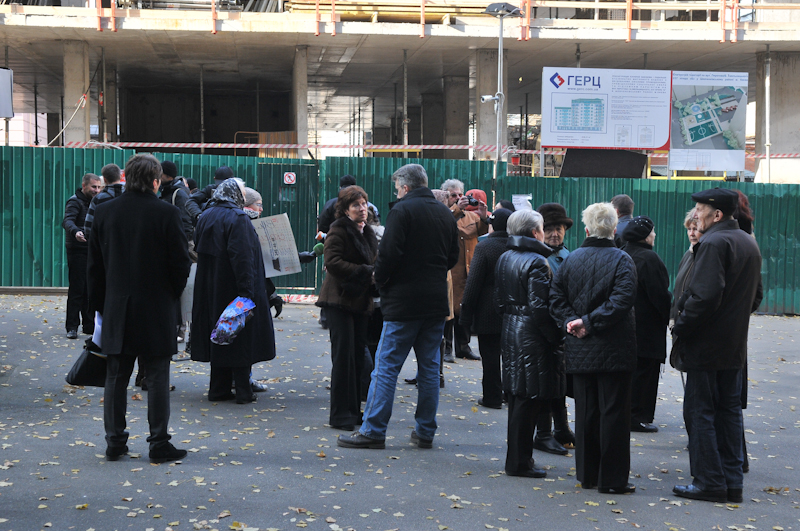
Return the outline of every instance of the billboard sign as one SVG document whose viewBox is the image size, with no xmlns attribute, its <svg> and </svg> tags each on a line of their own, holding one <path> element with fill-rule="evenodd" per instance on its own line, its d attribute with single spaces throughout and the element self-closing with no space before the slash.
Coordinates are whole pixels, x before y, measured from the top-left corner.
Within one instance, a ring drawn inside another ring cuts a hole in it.
<svg viewBox="0 0 800 531">
<path fill-rule="evenodd" d="M 710 171 L 743 171 L 745 167 L 745 130 L 748 83 L 748 73 L 674 71 L 672 77 L 672 99 L 671 142 L 669 160 L 669 170 Z"/>
<path fill-rule="evenodd" d="M 545 147 L 601 148 L 608 149 L 667 149 L 669 145 L 671 72 L 656 70 L 629 70 L 543 67 L 541 144 Z"/>
</svg>

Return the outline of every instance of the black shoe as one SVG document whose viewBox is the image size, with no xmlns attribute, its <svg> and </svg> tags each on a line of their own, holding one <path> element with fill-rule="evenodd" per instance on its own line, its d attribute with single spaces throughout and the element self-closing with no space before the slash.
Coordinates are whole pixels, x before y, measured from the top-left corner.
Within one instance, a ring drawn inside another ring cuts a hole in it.
<svg viewBox="0 0 800 531">
<path fill-rule="evenodd" d="M 152 463 L 162 463 L 179 460 L 185 458 L 187 455 L 187 451 L 185 450 L 175 448 L 171 443 L 168 443 L 162 447 L 150 451 L 149 456 Z"/>
<path fill-rule="evenodd" d="M 328 325 L 327 320 L 321 319 L 321 317 L 318 321 L 319 324 L 323 330 L 327 330 L 328 329 Z"/>
<path fill-rule="evenodd" d="M 467 351 L 457 353 L 455 357 L 470 360 L 477 361 L 481 360 L 481 357 L 477 354 L 475 354 L 471 349 L 465 350 Z"/>
<path fill-rule="evenodd" d="M 688 485 L 678 485 L 673 488 L 673 493 L 679 497 L 687 498 L 689 499 L 723 503 L 728 501 L 728 490 L 710 491 L 701 489 L 692 484 Z"/>
<path fill-rule="evenodd" d="M 412 430 L 410 437 L 412 443 L 422 449 L 431 449 L 433 441 L 432 439 L 424 439 L 420 437 L 415 430 Z"/>
<path fill-rule="evenodd" d="M 335 425 L 331 424 L 331 428 L 344 431 L 353 432 L 355 428 L 356 427 L 352 424 L 340 425 Z"/>
<path fill-rule="evenodd" d="M 236 397 L 235 402 L 238 404 L 242 404 L 255 403 L 257 400 L 257 396 L 254 392 L 248 397 L 240 398 Z"/>
<path fill-rule="evenodd" d="M 598 487 L 597 492 L 605 494 L 624 494 L 635 493 L 636 488 L 634 484 L 628 483 L 627 485 L 619 487 Z"/>
<path fill-rule="evenodd" d="M 417 379 L 415 378 L 407 378 L 403 381 L 407 384 L 412 385 L 416 385 L 417 383 Z"/>
<path fill-rule="evenodd" d="M 115 461 L 119 460 L 121 456 L 128 454 L 129 450 L 127 446 L 121 447 L 108 447 L 106 451 L 106 461 Z"/>
<path fill-rule="evenodd" d="M 729 488 L 727 491 L 727 501 L 733 503 L 743 503 L 743 489 L 733 489 Z"/>
<path fill-rule="evenodd" d="M 651 423 L 631 421 L 631 432 L 655 433 L 658 432 L 658 427 L 657 427 Z"/>
<path fill-rule="evenodd" d="M 94 334 L 94 330 L 93 328 L 91 329 L 82 328 L 82 333 L 86 335 L 90 335 L 90 336 Z"/>
<path fill-rule="evenodd" d="M 235 400 L 236 396 L 232 393 L 229 393 L 225 395 L 217 396 L 213 397 L 209 395 L 208 400 L 212 402 L 219 402 L 226 401 Z"/>
<path fill-rule="evenodd" d="M 250 382 L 251 391 L 255 393 L 266 392 L 268 391 L 268 386 L 256 380 L 251 379 Z"/>
<path fill-rule="evenodd" d="M 521 477 L 534 478 L 544 478 L 547 476 L 547 472 L 543 469 L 532 467 L 530 468 L 513 472 L 506 471 L 507 476 Z"/>
<path fill-rule="evenodd" d="M 385 440 L 379 440 L 370 438 L 365 436 L 358 431 L 356 431 L 348 435 L 339 436 L 337 440 L 337 445 L 341 447 L 361 449 L 385 449 Z"/>
<path fill-rule="evenodd" d="M 502 404 L 497 405 L 493 405 L 487 404 L 484 402 L 483 398 L 479 398 L 477 402 L 480 406 L 493 409 L 502 409 Z"/>
<path fill-rule="evenodd" d="M 78 338 L 78 334 L 77 329 L 71 329 L 67 331 L 66 335 L 67 339 L 76 339 Z"/>
<path fill-rule="evenodd" d="M 554 430 L 553 434 L 556 441 L 566 448 L 574 448 L 575 442 L 576 442 L 574 432 L 568 428 L 565 430 Z"/>
<path fill-rule="evenodd" d="M 453 355 L 451 351 L 450 353 L 446 353 L 443 357 L 444 362 L 451 363 L 456 363 L 456 360 L 454 355 Z"/>
<path fill-rule="evenodd" d="M 582 489 L 586 490 L 591 489 L 596 489 L 597 487 L 597 485 L 592 483 L 586 482 L 581 482 L 580 484 Z"/>
<path fill-rule="evenodd" d="M 557 455 L 568 455 L 568 450 L 561 445 L 552 435 L 545 437 L 534 437 L 533 448 L 541 451 Z"/>
</svg>

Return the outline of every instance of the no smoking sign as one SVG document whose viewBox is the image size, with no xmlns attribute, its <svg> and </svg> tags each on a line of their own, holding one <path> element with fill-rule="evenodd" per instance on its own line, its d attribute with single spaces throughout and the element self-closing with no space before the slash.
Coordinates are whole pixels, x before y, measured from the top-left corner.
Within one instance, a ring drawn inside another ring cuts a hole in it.
<svg viewBox="0 0 800 531">
<path fill-rule="evenodd" d="M 285 172 L 283 178 L 284 184 L 291 185 L 296 184 L 296 173 L 292 172 Z"/>
</svg>

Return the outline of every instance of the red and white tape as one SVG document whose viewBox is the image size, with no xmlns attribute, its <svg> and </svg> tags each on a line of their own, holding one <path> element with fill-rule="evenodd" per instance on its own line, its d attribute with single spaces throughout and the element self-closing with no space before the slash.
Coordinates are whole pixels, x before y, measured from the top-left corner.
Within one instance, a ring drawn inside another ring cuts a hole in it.
<svg viewBox="0 0 800 531">
<path fill-rule="evenodd" d="M 471 149 L 483 152 L 496 152 L 496 145 L 345 145 L 323 144 L 263 144 L 241 143 L 174 143 L 152 142 L 127 142 L 105 143 L 100 144 L 95 142 L 67 142 L 65 147 L 72 148 L 100 147 L 176 149 L 316 149 L 345 149 L 418 151 L 423 150 L 460 150 Z M 544 153 L 550 155 L 562 155 L 566 153 L 564 149 L 552 150 L 532 150 L 512 149 L 508 146 L 501 146 L 502 154 L 523 154 L 538 155 Z M 769 158 L 780 159 L 800 158 L 800 153 L 785 153 L 783 154 L 771 154 Z M 749 153 L 744 156 L 749 159 L 766 159 L 766 154 L 757 154 Z M 663 153 L 650 153 L 651 158 L 667 158 L 669 154 Z"/>
</svg>

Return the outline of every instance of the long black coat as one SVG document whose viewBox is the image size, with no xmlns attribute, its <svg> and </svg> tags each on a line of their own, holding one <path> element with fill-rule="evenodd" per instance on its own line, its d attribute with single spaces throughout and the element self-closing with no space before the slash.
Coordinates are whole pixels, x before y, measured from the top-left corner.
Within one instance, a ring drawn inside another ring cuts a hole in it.
<svg viewBox="0 0 800 531">
<path fill-rule="evenodd" d="M 459 320 L 460 324 L 468 326 L 474 334 L 500 334 L 503 320 L 494 303 L 495 281 L 495 267 L 500 257 L 507 249 L 508 232 L 503 231 L 491 232 L 486 239 L 478 243 L 475 249 L 466 283 L 461 301 L 461 308 Z"/>
<path fill-rule="evenodd" d="M 372 227 L 365 225 L 362 233 L 353 221 L 346 216 L 336 220 L 329 229 L 324 246 L 324 259 L 327 272 L 316 306 L 332 306 L 356 313 L 366 314 L 372 310 L 372 292 L 370 288 L 372 281 L 373 265 L 377 256 L 378 242 Z"/>
<path fill-rule="evenodd" d="M 91 199 L 84 194 L 80 187 L 74 195 L 69 198 L 66 204 L 64 217 L 62 222 L 62 226 L 65 230 L 65 245 L 67 249 L 87 252 L 88 246 L 88 242 L 81 242 L 76 239 L 77 232 L 83 231 L 85 220 L 87 214 Z"/>
<path fill-rule="evenodd" d="M 497 261 L 495 272 L 495 303 L 503 317 L 501 337 L 501 352 L 503 363 L 503 387 L 506 392 L 524 398 L 550 399 L 564 396 L 566 391 L 566 379 L 564 367 L 564 336 L 549 312 L 550 284 L 552 273 L 546 258 L 553 251 L 539 240 L 523 236 L 509 236 L 508 249 Z"/>
<path fill-rule="evenodd" d="M 704 370 L 725 370 L 745 367 L 748 331 L 750 314 L 758 308 L 762 299 L 761 268 L 762 260 L 759 249 L 754 239 L 739 228 L 737 221 L 732 219 L 716 223 L 706 231 L 694 248 L 695 262 L 692 279 L 678 304 L 679 314 L 673 329 L 674 341 L 682 342 L 683 360 L 687 369 Z"/>
<path fill-rule="evenodd" d="M 638 357 L 660 360 L 662 362 L 666 359 L 667 329 L 671 304 L 671 294 L 669 290 L 669 277 L 666 267 L 660 257 L 652 250 L 652 246 L 643 242 L 627 242 L 623 250 L 629 254 L 633 260 L 637 270 L 637 287 L 634 307 L 635 311 L 637 350 Z"/>
<path fill-rule="evenodd" d="M 591 237 L 586 239 L 580 248 L 570 254 L 558 270 L 551 284 L 550 301 L 550 311 L 560 328 L 565 331 L 568 322 L 581 318 L 589 334 L 581 339 L 566 333 L 566 373 L 592 373 L 633 371 L 636 366 L 636 335 L 633 305 L 635 300 L 637 279 L 635 266 L 630 256 L 615 246 L 613 240 Z"/>
<path fill-rule="evenodd" d="M 198 256 L 192 315 L 192 360 L 212 363 L 220 367 L 242 367 L 275 358 L 275 343 L 273 325 L 265 279 L 265 270 L 260 243 L 252 223 L 244 211 L 229 203 L 221 203 L 206 209 L 198 219 L 195 235 L 195 246 Z M 210 342 L 210 335 L 222 312 L 238 295 L 252 300 L 256 305 L 252 317 L 231 345 L 218 345 Z"/>
<path fill-rule="evenodd" d="M 450 313 L 448 300 L 447 271 L 457 264 L 459 255 L 458 232 L 456 223 L 450 210 L 434 198 L 433 193 L 426 187 L 413 189 L 396 203 L 387 216 L 384 234 L 379 245 L 379 252 L 374 271 L 375 281 L 380 290 L 381 308 L 385 321 L 406 321 L 439 318 L 445 319 Z"/>
<path fill-rule="evenodd" d="M 117 199 L 98 205 L 95 211 L 92 234 L 89 244 L 88 265 L 88 284 L 89 306 L 104 315 L 101 336 L 102 352 L 111 355 L 125 354 L 146 357 L 167 357 L 177 352 L 176 330 L 179 299 L 185 286 L 191 264 L 178 209 L 161 201 L 151 192 L 126 191 Z"/>
</svg>

